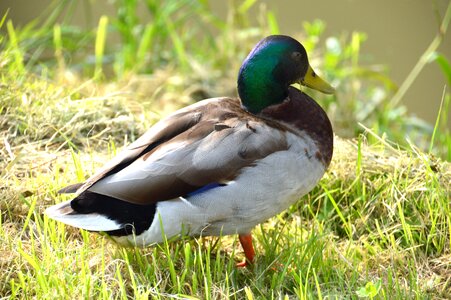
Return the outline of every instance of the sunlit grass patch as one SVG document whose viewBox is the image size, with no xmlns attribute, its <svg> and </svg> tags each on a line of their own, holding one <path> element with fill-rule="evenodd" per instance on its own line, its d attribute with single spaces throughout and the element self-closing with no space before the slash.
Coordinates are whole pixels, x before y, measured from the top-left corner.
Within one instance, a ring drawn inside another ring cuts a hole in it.
<svg viewBox="0 0 451 300">
<path fill-rule="evenodd" d="M 26 164 L 39 167 L 27 172 L 20 168 L 12 168 L 2 177 L 14 188 L 2 190 L 2 267 L 1 294 L 14 296 L 33 295 L 39 298 L 60 296 L 71 297 L 154 297 L 163 299 L 171 295 L 179 297 L 194 296 L 199 298 L 248 297 L 281 297 L 286 294 L 301 297 L 355 297 L 358 290 L 370 292 L 376 290 L 379 297 L 390 299 L 432 294 L 445 296 L 448 289 L 450 232 L 449 183 L 451 176 L 450 165 L 416 150 L 404 151 L 393 149 L 384 142 L 368 146 L 364 140 L 353 142 L 337 139 L 335 155 L 331 169 L 318 187 L 286 212 L 270 220 L 255 230 L 257 257 L 256 264 L 247 269 L 237 269 L 234 264 L 244 258 L 235 237 L 186 239 L 143 249 L 121 248 L 102 236 L 81 231 L 50 220 L 41 214 L 46 206 L 62 200 L 54 192 L 59 188 L 91 173 L 110 156 L 106 153 L 91 152 L 72 155 L 69 150 L 49 159 L 49 154 L 37 145 L 29 144 L 27 149 L 34 154 L 34 159 Z"/>
</svg>

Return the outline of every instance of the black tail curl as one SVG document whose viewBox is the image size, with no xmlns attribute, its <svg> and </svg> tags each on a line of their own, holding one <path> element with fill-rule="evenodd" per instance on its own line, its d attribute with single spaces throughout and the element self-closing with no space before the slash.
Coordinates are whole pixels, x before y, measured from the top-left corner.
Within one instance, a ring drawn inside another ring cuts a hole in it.
<svg viewBox="0 0 451 300">
<path fill-rule="evenodd" d="M 109 235 L 114 236 L 124 236 L 134 234 L 139 235 L 150 227 L 154 218 L 156 210 L 156 204 L 144 205 L 133 204 L 119 199 L 96 193 L 85 191 L 71 201 L 71 208 L 76 212 L 82 214 L 97 213 L 102 215 L 123 225 L 121 229 L 105 232 Z"/>
</svg>

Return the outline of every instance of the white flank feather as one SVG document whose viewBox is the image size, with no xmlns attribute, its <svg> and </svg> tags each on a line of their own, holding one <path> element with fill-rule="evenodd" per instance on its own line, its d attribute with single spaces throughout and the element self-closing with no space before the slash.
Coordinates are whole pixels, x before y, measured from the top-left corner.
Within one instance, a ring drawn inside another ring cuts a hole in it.
<svg viewBox="0 0 451 300">
<path fill-rule="evenodd" d="M 68 225 L 83 229 L 90 231 L 110 231 L 119 229 L 123 228 L 123 226 L 108 218 L 104 216 L 97 213 L 83 214 L 76 213 L 71 207 L 70 204 L 71 200 L 52 206 L 46 209 L 45 214 L 52 219 L 59 221 Z"/>
</svg>

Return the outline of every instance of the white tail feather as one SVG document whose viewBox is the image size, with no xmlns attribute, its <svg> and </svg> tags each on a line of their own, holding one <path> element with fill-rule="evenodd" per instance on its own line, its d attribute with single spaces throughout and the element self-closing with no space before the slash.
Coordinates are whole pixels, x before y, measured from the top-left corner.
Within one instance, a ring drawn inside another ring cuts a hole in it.
<svg viewBox="0 0 451 300">
<path fill-rule="evenodd" d="M 77 213 L 71 208 L 70 204 L 71 200 L 52 206 L 46 209 L 45 214 L 52 219 L 59 221 L 68 225 L 83 229 L 90 231 L 110 231 L 119 229 L 123 228 L 123 226 L 108 218 L 102 215 L 95 213 L 85 214 L 81 214 Z"/>
</svg>

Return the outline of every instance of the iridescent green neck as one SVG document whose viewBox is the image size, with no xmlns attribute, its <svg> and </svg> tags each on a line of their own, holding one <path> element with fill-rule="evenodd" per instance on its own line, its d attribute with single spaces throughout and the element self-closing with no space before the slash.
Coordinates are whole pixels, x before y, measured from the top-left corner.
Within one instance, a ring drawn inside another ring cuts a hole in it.
<svg viewBox="0 0 451 300">
<path fill-rule="evenodd" d="M 289 58 L 293 49 L 296 49 L 292 39 L 282 36 L 272 36 L 261 41 L 250 53 L 241 66 L 238 79 L 238 92 L 244 106 L 252 113 L 258 113 L 263 109 L 271 105 L 282 102 L 286 97 L 288 93 L 288 87 L 293 79 L 293 65 Z"/>
<path fill-rule="evenodd" d="M 287 97 L 287 89 L 288 87 L 286 83 L 281 83 L 274 77 L 274 70 L 278 62 L 278 60 L 265 59 L 267 60 L 260 60 L 246 61 L 240 70 L 238 81 L 238 92 L 242 102 L 248 111 L 254 113 L 258 113 L 263 109 L 271 105 L 282 102 Z"/>
<path fill-rule="evenodd" d="M 240 69 L 238 80 L 238 92 L 243 105 L 252 113 L 258 113 L 266 107 L 283 102 L 286 98 L 288 94 L 288 88 L 292 83 L 300 81 L 306 73 L 308 66 L 308 61 L 306 52 L 302 45 L 298 42 L 290 37 L 281 35 L 274 35 L 261 40 L 254 48 L 244 61 Z"/>
<path fill-rule="evenodd" d="M 294 83 L 299 83 L 326 93 L 333 93 L 334 89 L 320 78 L 316 74 L 309 65 L 307 54 L 304 47 L 297 41 L 289 36 L 279 35 L 272 35 L 261 40 L 253 49 L 244 61 L 239 71 L 238 84 L 238 92 L 244 107 L 252 113 L 257 114 L 266 108 L 281 103 L 287 98 L 289 86 Z"/>
</svg>

